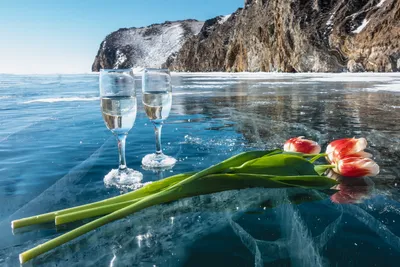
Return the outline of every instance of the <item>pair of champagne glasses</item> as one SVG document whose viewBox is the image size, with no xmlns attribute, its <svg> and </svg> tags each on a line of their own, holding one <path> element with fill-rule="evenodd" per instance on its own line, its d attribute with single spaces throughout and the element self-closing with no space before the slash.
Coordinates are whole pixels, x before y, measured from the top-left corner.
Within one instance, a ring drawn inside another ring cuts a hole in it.
<svg viewBox="0 0 400 267">
<path fill-rule="evenodd" d="M 119 168 L 111 171 L 107 176 L 113 183 L 122 184 L 127 184 L 142 181 L 143 174 L 127 167 L 125 156 L 125 143 L 128 133 L 133 126 L 137 115 L 137 103 L 134 74 L 132 69 L 102 69 L 100 72 L 99 82 L 102 116 L 107 127 L 115 136 L 118 142 L 119 158 Z M 177 162 L 174 158 L 163 154 L 161 146 L 161 131 L 164 120 L 168 117 L 171 109 L 172 101 L 172 96 L 171 77 L 168 69 L 145 69 L 142 78 L 142 100 L 146 115 L 154 125 L 156 141 L 156 152 L 145 156 L 142 160 L 143 167 L 149 169 L 167 169 L 172 167 Z"/>
</svg>

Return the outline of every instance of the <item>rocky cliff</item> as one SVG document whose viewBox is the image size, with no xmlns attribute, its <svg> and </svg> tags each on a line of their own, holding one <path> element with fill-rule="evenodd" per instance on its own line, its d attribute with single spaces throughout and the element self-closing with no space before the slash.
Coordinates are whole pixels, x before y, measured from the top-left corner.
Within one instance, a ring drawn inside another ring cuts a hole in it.
<svg viewBox="0 0 400 267">
<path fill-rule="evenodd" d="M 220 16 L 206 21 L 198 34 L 189 35 L 179 49 L 159 60 L 163 66 L 178 71 L 272 71 L 295 72 L 387 71 L 400 71 L 400 0 L 298 0 L 294 1 L 268 0 L 246 0 L 244 6 L 229 16 Z M 109 60 L 109 66 L 115 66 L 116 50 L 111 58 L 105 57 L 104 61 Z M 132 47 L 134 40 L 130 39 L 125 44 Z M 136 60 L 141 64 L 147 62 Z"/>
<path fill-rule="evenodd" d="M 198 34 L 204 23 L 196 20 L 185 20 L 181 21 L 167 22 L 160 24 L 154 24 L 146 27 L 136 28 L 122 28 L 108 35 L 101 44 L 92 67 L 92 71 L 98 71 L 103 68 L 110 69 L 114 68 L 147 67 L 159 67 L 166 62 L 167 58 L 177 52 L 178 52 L 185 40 L 196 34 Z"/>
</svg>

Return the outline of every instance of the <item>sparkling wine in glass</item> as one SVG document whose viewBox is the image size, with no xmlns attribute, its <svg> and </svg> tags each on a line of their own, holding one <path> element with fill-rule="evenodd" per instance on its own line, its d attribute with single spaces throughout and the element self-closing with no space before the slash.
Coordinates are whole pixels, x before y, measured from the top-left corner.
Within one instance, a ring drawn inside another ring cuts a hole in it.
<svg viewBox="0 0 400 267">
<path fill-rule="evenodd" d="M 119 158 L 119 168 L 111 170 L 111 171 L 104 179 L 105 185 L 114 185 L 121 188 L 124 184 L 130 186 L 140 182 L 143 177 L 141 173 L 127 167 L 125 156 L 125 143 L 128 133 L 133 126 L 136 118 L 137 110 L 137 104 L 135 88 L 135 83 L 133 73 L 131 69 L 102 69 L 100 72 L 100 94 L 102 115 L 107 128 L 114 134 L 118 142 Z"/>
<path fill-rule="evenodd" d="M 177 162 L 174 158 L 163 154 L 161 146 L 161 131 L 164 120 L 168 119 L 172 104 L 172 96 L 171 77 L 168 69 L 145 69 L 142 78 L 142 89 L 143 95 L 142 100 L 147 117 L 152 121 L 155 130 L 156 152 L 145 156 L 142 160 L 142 165 L 146 168 L 166 168 L 171 167 Z"/>
</svg>

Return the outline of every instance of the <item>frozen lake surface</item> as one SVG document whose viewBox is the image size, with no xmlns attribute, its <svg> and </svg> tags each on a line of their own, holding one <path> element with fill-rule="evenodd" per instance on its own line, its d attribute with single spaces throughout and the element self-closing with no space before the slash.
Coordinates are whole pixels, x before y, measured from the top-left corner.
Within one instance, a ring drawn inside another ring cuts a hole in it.
<svg viewBox="0 0 400 267">
<path fill-rule="evenodd" d="M 226 192 L 185 199 L 166 205 L 153 207 L 103 227 L 34 260 L 26 265 L 55 266 L 350 266 L 397 266 L 400 261 L 400 196 L 398 190 L 400 183 L 400 74 L 317 74 L 245 73 L 241 74 L 219 73 L 173 73 L 173 109 L 163 129 L 164 152 L 180 160 L 172 170 L 157 173 L 141 169 L 140 162 L 143 156 L 154 151 L 153 128 L 146 117 L 140 100 L 138 116 L 134 127 L 128 136 L 126 149 L 128 166 L 143 172 L 145 182 L 152 181 L 178 173 L 202 169 L 245 150 L 280 148 L 288 138 L 302 135 L 319 142 L 324 147 L 334 139 L 345 137 L 367 137 L 369 149 L 382 170 L 378 177 L 343 181 L 337 194 L 331 195 L 313 190 L 295 189 L 252 189 Z M 119 190 L 104 187 L 103 177 L 118 164 L 116 142 L 102 120 L 99 104 L 97 75 L 0 75 L 0 202 L 0 266 L 19 266 L 18 254 L 76 226 L 56 228 L 48 224 L 11 233 L 10 220 L 86 203 L 119 194 Z M 140 97 L 140 81 L 138 77 L 137 84 Z"/>
</svg>

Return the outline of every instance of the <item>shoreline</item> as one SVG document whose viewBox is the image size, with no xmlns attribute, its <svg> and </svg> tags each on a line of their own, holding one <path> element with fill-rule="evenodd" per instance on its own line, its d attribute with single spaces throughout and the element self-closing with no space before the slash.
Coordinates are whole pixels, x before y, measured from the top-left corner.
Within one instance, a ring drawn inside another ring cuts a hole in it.
<svg viewBox="0 0 400 267">
<path fill-rule="evenodd" d="M 279 76 L 317 76 L 332 75 L 343 76 L 341 75 L 350 76 L 367 76 L 371 75 L 390 76 L 400 76 L 400 72 L 298 72 L 294 73 L 290 72 L 184 72 L 170 71 L 171 75 L 180 76 L 198 75 L 205 76 L 258 76 L 256 75 L 265 76 L 272 76 L 270 75 Z M 99 72 L 86 72 L 84 73 L 0 73 L 0 76 L 8 75 L 19 76 L 49 76 L 64 75 L 68 76 L 77 75 L 99 75 Z M 141 75 L 142 71 L 135 71 L 133 72 Z"/>
</svg>

